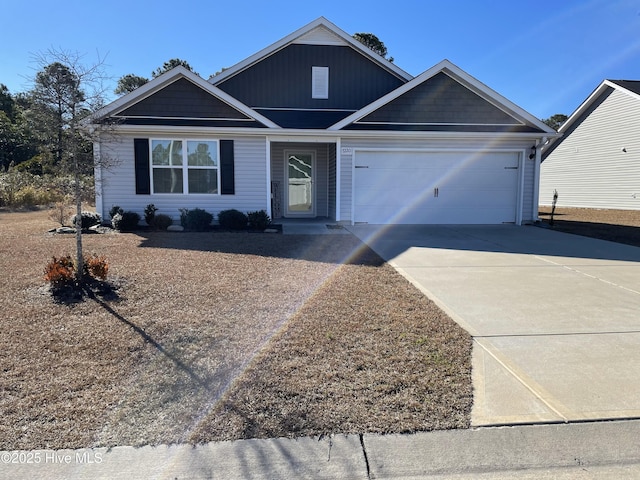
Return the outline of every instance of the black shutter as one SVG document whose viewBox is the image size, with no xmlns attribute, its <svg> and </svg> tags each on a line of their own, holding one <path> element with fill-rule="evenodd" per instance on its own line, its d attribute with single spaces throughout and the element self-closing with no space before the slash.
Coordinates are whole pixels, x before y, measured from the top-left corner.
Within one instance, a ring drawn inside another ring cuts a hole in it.
<svg viewBox="0 0 640 480">
<path fill-rule="evenodd" d="M 136 194 L 148 195 L 151 193 L 150 182 L 150 172 L 149 149 L 149 139 L 142 139 L 136 138 L 134 141 L 135 173 Z"/>
<path fill-rule="evenodd" d="M 234 140 L 220 140 L 220 153 L 221 183 L 221 194 L 227 194 L 231 195 L 235 194 L 234 167 Z"/>
</svg>

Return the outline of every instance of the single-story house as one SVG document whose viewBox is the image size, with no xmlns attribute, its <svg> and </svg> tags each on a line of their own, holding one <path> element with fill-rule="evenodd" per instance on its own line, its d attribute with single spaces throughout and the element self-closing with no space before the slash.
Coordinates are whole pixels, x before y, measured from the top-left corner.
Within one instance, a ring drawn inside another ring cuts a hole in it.
<svg viewBox="0 0 640 480">
<path fill-rule="evenodd" d="M 163 213 L 178 218 L 180 208 L 202 208 L 214 214 L 231 207 L 245 212 L 264 210 L 273 218 L 322 218 L 347 224 L 521 224 L 537 220 L 540 147 L 555 131 L 447 60 L 442 61 L 415 78 L 360 43 L 325 18 L 321 17 L 206 81 L 184 68 L 175 68 L 103 108 L 92 120 L 97 125 L 109 124 L 109 133 L 93 146 L 96 153 L 119 160 L 113 168 L 96 167 L 97 209 L 104 219 L 113 205 L 142 213 L 146 205 L 152 203 Z"/>
<path fill-rule="evenodd" d="M 635 210 L 640 209 L 640 81 L 604 80 L 559 129 L 563 137 L 553 138 L 543 150 L 541 170 L 540 205 L 551 205 L 554 191 L 558 192 L 558 205 L 572 207 Z"/>
</svg>

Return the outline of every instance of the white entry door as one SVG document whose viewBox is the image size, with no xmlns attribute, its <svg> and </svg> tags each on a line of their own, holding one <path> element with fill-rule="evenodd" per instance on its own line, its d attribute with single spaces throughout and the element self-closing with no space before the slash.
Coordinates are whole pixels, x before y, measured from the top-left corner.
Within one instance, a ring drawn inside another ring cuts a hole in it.
<svg viewBox="0 0 640 480">
<path fill-rule="evenodd" d="M 287 216 L 315 216 L 314 166 L 315 160 L 315 152 L 309 151 L 285 151 L 287 175 L 286 183 L 287 205 L 286 212 Z"/>
</svg>

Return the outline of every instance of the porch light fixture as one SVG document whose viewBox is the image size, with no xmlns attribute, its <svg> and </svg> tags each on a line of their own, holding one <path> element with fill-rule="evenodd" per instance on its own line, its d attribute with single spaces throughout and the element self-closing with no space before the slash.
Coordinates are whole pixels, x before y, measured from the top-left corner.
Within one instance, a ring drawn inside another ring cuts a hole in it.
<svg viewBox="0 0 640 480">
<path fill-rule="evenodd" d="M 531 148 L 531 152 L 529 156 L 530 161 L 531 160 L 535 158 L 536 154 L 536 147 L 534 144 Z"/>
</svg>

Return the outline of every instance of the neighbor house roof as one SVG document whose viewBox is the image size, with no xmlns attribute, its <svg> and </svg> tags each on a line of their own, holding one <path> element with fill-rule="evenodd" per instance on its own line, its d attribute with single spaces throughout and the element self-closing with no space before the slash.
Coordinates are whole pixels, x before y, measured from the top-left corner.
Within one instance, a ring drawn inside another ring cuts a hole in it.
<svg viewBox="0 0 640 480">
<path fill-rule="evenodd" d="M 608 80 L 608 81 L 617 85 L 633 93 L 640 95 L 640 81 L 628 80 Z"/>
<path fill-rule="evenodd" d="M 552 138 L 550 141 L 543 149 L 543 160 L 559 145 L 561 144 L 565 135 L 579 125 L 584 118 L 584 114 L 604 95 L 608 94 L 612 89 L 627 94 L 631 99 L 640 100 L 640 81 L 628 80 L 611 80 L 605 79 L 587 98 L 569 117 L 557 131 L 562 135 Z"/>
</svg>

